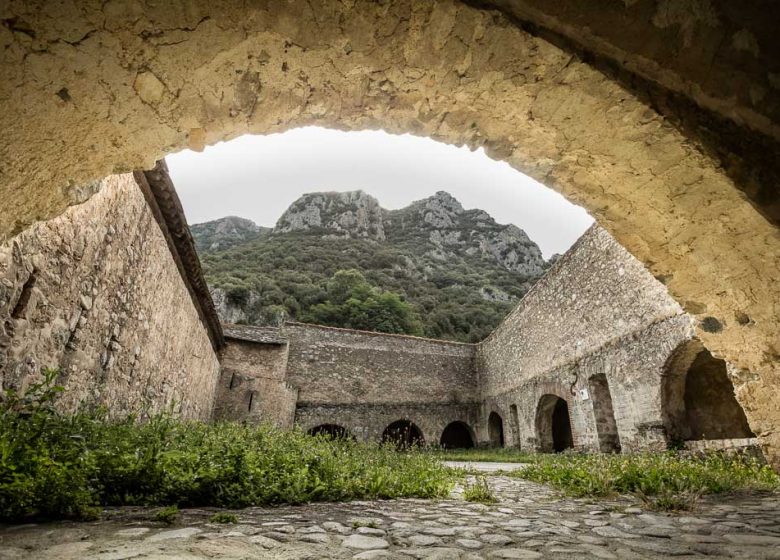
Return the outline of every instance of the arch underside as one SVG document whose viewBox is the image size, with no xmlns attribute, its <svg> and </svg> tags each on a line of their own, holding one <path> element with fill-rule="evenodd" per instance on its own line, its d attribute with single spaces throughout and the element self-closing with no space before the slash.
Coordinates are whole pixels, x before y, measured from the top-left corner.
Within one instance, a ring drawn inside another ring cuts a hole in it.
<svg viewBox="0 0 780 560">
<path fill-rule="evenodd" d="M 780 443 L 780 405 L 774 397 L 780 376 L 775 342 L 780 331 L 780 284 L 780 242 L 776 229 L 751 204 L 713 159 L 636 95 L 572 55 L 520 29 L 500 14 L 453 1 L 319 2 L 316 14 L 305 0 L 257 5 L 247 13 L 245 3 L 192 1 L 186 13 L 164 4 L 157 8 L 86 1 L 64 13 L 37 10 L 18 0 L 7 8 L 35 29 L 35 35 L 6 31 L 0 84 L 3 168 L 0 177 L 0 239 L 34 221 L 60 213 L 66 205 L 89 197 L 89 182 L 115 172 L 151 167 L 157 157 L 188 147 L 195 149 L 245 133 L 271 133 L 309 124 L 347 129 L 382 128 L 390 132 L 424 135 L 443 142 L 479 147 L 582 205 L 661 280 L 680 303 L 702 321 L 698 334 L 713 354 L 735 365 L 735 391 L 753 428 L 765 445 Z"/>
</svg>

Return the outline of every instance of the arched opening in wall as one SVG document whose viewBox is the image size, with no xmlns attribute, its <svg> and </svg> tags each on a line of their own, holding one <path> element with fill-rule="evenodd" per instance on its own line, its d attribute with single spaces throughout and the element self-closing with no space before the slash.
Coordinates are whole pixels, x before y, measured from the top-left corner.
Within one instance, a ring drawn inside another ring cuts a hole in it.
<svg viewBox="0 0 780 560">
<path fill-rule="evenodd" d="M 321 436 L 336 440 L 355 439 L 354 435 L 351 434 L 348 429 L 340 425 L 334 424 L 322 424 L 309 429 L 307 433 L 312 436 Z"/>
<path fill-rule="evenodd" d="M 505 444 L 503 420 L 501 416 L 493 410 L 488 417 L 488 433 L 490 445 L 493 447 L 503 447 Z"/>
<path fill-rule="evenodd" d="M 383 432 L 381 439 L 382 443 L 391 443 L 400 449 L 407 449 L 414 446 L 423 446 L 425 442 L 422 432 L 418 426 L 409 420 L 398 420 L 387 426 Z"/>
<path fill-rule="evenodd" d="M 619 453 L 621 448 L 618 430 L 614 412 L 612 399 L 607 378 L 605 373 L 599 373 L 590 377 L 588 382 L 593 410 L 599 442 L 600 451 L 604 453 Z"/>
<path fill-rule="evenodd" d="M 474 447 L 474 440 L 470 427 L 465 423 L 461 421 L 454 421 L 447 425 L 443 431 L 439 442 L 441 447 L 445 449 L 470 449 Z"/>
<path fill-rule="evenodd" d="M 684 441 L 741 439 L 756 437 L 749 425 L 744 411 L 735 398 L 733 385 L 728 374 L 728 365 L 724 360 L 716 358 L 696 339 L 684 343 L 673 352 L 665 367 L 662 391 L 662 405 L 667 436 L 671 445 Z"/>
<path fill-rule="evenodd" d="M 536 426 L 539 451 L 545 453 L 560 452 L 573 447 L 573 439 L 568 404 L 565 400 L 555 395 L 549 394 L 542 396 L 537 407 L 536 418 Z"/>
</svg>

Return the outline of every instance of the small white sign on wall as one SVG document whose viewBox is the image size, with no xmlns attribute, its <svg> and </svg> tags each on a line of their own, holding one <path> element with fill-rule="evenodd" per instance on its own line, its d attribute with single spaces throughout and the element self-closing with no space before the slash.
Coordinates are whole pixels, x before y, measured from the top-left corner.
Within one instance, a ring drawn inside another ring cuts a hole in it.
<svg viewBox="0 0 780 560">
<path fill-rule="evenodd" d="M 589 393 L 587 388 L 579 389 L 579 393 L 581 400 L 588 400 L 589 398 Z"/>
</svg>

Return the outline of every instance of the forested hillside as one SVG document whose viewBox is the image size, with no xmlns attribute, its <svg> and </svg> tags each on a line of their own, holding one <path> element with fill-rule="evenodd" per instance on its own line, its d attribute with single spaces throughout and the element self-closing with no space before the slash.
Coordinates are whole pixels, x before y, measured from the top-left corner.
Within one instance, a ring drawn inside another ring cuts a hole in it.
<svg viewBox="0 0 780 560">
<path fill-rule="evenodd" d="M 273 230 L 256 226 L 252 221 L 231 217 L 191 227 L 219 313 L 225 321 L 265 325 L 291 320 L 472 342 L 483 339 L 548 268 L 536 244 L 517 226 L 498 224 L 482 210 L 466 210 L 445 191 L 400 210 L 384 211 L 374 198 L 360 191 L 346 193 L 315 193 L 304 195 L 285 212 Z"/>
</svg>

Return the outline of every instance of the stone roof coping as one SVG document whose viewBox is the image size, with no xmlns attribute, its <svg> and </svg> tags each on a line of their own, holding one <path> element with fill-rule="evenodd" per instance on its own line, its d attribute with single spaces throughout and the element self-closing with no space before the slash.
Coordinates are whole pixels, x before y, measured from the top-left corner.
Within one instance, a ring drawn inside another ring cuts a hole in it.
<svg viewBox="0 0 780 560">
<path fill-rule="evenodd" d="M 417 340 L 427 342 L 452 345 L 472 347 L 478 346 L 478 343 L 470 343 L 422 337 L 411 335 L 379 332 L 328 326 L 302 322 L 286 321 L 283 326 L 303 327 L 312 328 L 364 335 L 379 337 L 390 337 Z"/>
<path fill-rule="evenodd" d="M 276 327 L 245 325 L 223 323 L 222 327 L 225 337 L 230 339 L 261 343 L 266 344 L 283 345 L 288 343 L 288 339 L 282 335 L 280 328 Z"/>
<path fill-rule="evenodd" d="M 195 247 L 194 242 L 181 203 L 169 174 L 167 166 L 163 159 L 155 163 L 154 169 L 144 171 L 140 170 L 134 171 L 133 175 L 143 194 L 166 240 L 171 254 L 201 320 L 205 326 L 213 348 L 217 352 L 225 346 L 225 342 L 221 324 L 208 288 Z"/>
</svg>

